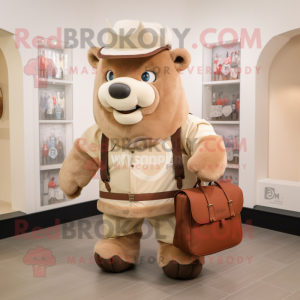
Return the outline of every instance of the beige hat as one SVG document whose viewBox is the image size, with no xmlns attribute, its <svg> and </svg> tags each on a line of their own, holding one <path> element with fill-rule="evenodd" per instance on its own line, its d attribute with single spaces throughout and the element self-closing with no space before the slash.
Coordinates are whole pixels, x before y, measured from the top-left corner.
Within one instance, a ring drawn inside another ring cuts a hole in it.
<svg viewBox="0 0 300 300">
<path fill-rule="evenodd" d="M 153 55 L 165 49 L 171 49 L 172 33 L 168 27 L 163 28 L 159 23 L 149 23 L 133 20 L 121 20 L 116 23 L 112 29 L 111 29 L 107 20 L 107 39 L 104 47 L 99 50 L 98 55 L 99 58 L 111 59 L 116 58 L 144 57 Z"/>
</svg>

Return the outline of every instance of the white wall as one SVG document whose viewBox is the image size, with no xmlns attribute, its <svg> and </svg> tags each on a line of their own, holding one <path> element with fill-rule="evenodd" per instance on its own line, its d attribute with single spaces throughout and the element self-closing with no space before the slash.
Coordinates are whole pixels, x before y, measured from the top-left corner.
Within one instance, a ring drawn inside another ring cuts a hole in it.
<svg viewBox="0 0 300 300">
<path fill-rule="evenodd" d="M 157 21 L 162 24 L 167 24 L 170 28 L 177 27 L 181 31 L 185 28 L 192 28 L 185 40 L 185 46 L 190 52 L 192 56 L 191 69 L 194 65 L 192 75 L 185 71 L 182 77 L 192 113 L 200 117 L 202 113 L 202 76 L 197 74 L 197 67 L 202 65 L 202 49 L 199 39 L 201 32 L 208 28 L 217 28 L 217 34 L 207 34 L 207 43 L 216 42 L 220 31 L 225 28 L 232 28 L 240 35 L 241 29 L 245 27 L 251 36 L 255 28 L 259 28 L 261 36 L 261 50 L 256 47 L 250 49 L 246 46 L 242 51 L 242 68 L 251 67 L 252 72 L 246 75 L 242 73 L 241 94 L 241 115 L 240 134 L 241 138 L 246 138 L 247 146 L 247 152 L 241 152 L 240 158 L 246 166 L 245 170 L 241 169 L 240 184 L 244 192 L 246 208 L 255 206 L 256 182 L 258 178 L 255 154 L 255 129 L 256 117 L 255 110 L 256 76 L 255 67 L 262 50 L 272 37 L 287 31 L 300 27 L 300 21 L 298 14 L 300 7 L 300 1 L 294 0 L 258 1 L 260 0 L 244 1 L 230 0 L 222 3 L 218 1 L 152 1 L 148 3 L 133 0 L 124 2 L 118 4 L 114 1 L 104 4 L 98 1 L 98 8 L 103 10 L 99 16 L 105 15 L 113 23 L 120 19 L 130 18 L 148 21 Z M 231 34 L 226 34 L 223 39 L 232 40 Z M 197 49 L 192 48 L 193 43 L 198 45 Z M 178 46 L 176 38 L 173 45 Z"/>
<path fill-rule="evenodd" d="M 202 78 L 195 70 L 202 65 L 202 48 L 199 41 L 200 33 L 207 28 L 216 28 L 218 34 L 222 28 L 232 28 L 239 33 L 242 28 L 246 28 L 251 35 L 255 28 L 260 28 L 261 33 L 262 47 L 275 35 L 300 27 L 299 11 L 300 5 L 299 0 L 275 1 L 246 1 L 229 0 L 222 3 L 218 1 L 190 0 L 180 1 L 176 0 L 170 1 L 153 0 L 148 2 L 136 0 L 120 1 L 79 0 L 51 1 L 38 0 L 32 1 L 0 0 L 2 12 L 0 22 L 0 27 L 13 32 L 18 27 L 29 28 L 31 36 L 40 35 L 47 37 L 56 33 L 56 27 L 91 28 L 98 32 L 105 26 L 105 18 L 108 18 L 111 24 L 120 19 L 139 19 L 145 21 L 158 22 L 171 28 L 177 27 L 181 32 L 186 28 L 192 28 L 185 41 L 185 47 L 191 52 L 194 69 L 191 75 L 186 71 L 182 77 L 190 105 L 191 112 L 201 117 Z M 241 121 L 240 134 L 247 139 L 247 152 L 241 154 L 241 159 L 248 164 L 240 182 L 245 194 L 245 205 L 250 208 L 254 205 L 256 182 L 255 151 L 255 84 L 256 76 L 254 71 L 242 78 L 241 91 Z M 93 124 L 92 103 L 93 75 L 74 75 L 74 113 L 75 127 L 74 136 L 78 137 L 89 125 Z M 33 138 L 32 134 L 34 126 L 32 115 L 32 111 L 27 111 L 25 106 L 24 118 L 25 126 L 24 130 L 27 143 L 24 150 L 28 153 Z M 253 69 L 257 62 L 261 49 L 250 49 L 246 47 L 242 53 L 242 68 L 249 66 Z M 80 70 L 83 65 L 87 66 L 86 53 L 87 49 L 74 49 L 74 60 Z M 24 103 L 32 103 L 32 79 L 24 75 Z M 21 56 L 24 65 L 33 56 L 32 51 L 21 49 Z M 33 194 L 32 183 L 28 177 L 27 182 L 27 197 Z M 209 34 L 206 42 L 216 42 L 217 35 Z M 178 40 L 174 38 L 173 46 L 178 47 Z M 199 44 L 197 50 L 191 47 L 193 43 Z M 33 206 L 28 204 L 27 211 L 32 211 Z M 29 158 L 26 163 L 30 165 L 33 159 Z M 226 35 L 224 39 L 231 39 L 231 35 Z"/>
<path fill-rule="evenodd" d="M 2 15 L 0 21 L 0 27 L 15 34 L 15 28 L 24 28 L 28 30 L 30 34 L 29 42 L 35 36 L 40 35 L 46 38 L 57 34 L 57 28 L 62 28 L 62 40 L 63 38 L 63 28 L 73 28 L 78 31 L 82 28 L 94 28 L 97 21 L 98 12 L 94 9 L 96 1 L 92 0 L 81 1 L 79 0 L 67 0 L 63 1 L 57 0 L 46 1 L 42 0 L 29 0 L 25 1 L 17 0 L 12 0 L 8 1 L 0 0 L 2 8 Z M 76 103 L 74 113 L 75 123 L 80 124 L 83 128 L 92 124 L 93 117 L 92 112 L 92 107 L 88 105 L 88 100 L 92 101 L 93 75 L 80 75 L 74 76 L 74 102 Z M 86 56 L 87 49 L 74 49 L 73 54 L 73 58 L 80 71 L 84 65 L 88 67 Z M 33 84 L 33 80 L 31 76 L 24 76 L 24 88 L 26 95 L 24 101 L 32 102 Z M 36 57 L 37 53 L 36 49 L 27 50 L 22 46 L 20 50 L 24 66 L 30 58 Z M 75 125 L 75 136 L 81 134 L 81 130 Z M 31 114 L 27 119 L 31 122 Z"/>
<path fill-rule="evenodd" d="M 35 0 L 21 1 L 12 0 L 8 1 L 0 0 L 1 9 L 0 28 L 8 31 L 14 33 L 16 28 L 24 28 L 28 30 L 30 35 L 29 42 L 35 36 L 40 35 L 46 37 L 57 35 L 57 27 L 66 28 L 73 28 L 77 30 L 84 27 L 93 28 L 97 20 L 97 15 L 95 9 L 88 10 L 95 5 L 95 1 L 88 0 L 84 1 L 74 0 L 60 1 L 56 0 L 48 1 L 39 1 Z M 35 143 L 34 129 L 37 128 L 38 124 L 33 115 L 34 112 L 33 107 L 38 104 L 34 102 L 34 88 L 32 76 L 23 75 L 23 83 L 24 99 L 23 97 L 24 109 L 20 107 L 23 112 L 24 118 L 24 126 L 19 128 L 26 144 L 21 139 L 22 147 L 24 143 L 24 156 L 23 163 L 28 174 L 22 174 L 21 170 L 16 169 L 12 170 L 12 176 L 17 175 L 21 175 L 24 181 L 24 192 L 18 198 L 24 205 L 15 208 L 30 213 L 36 211 L 35 194 L 35 190 L 39 183 L 35 181 L 32 172 L 32 168 L 34 165 L 34 155 L 33 146 Z M 92 103 L 93 79 L 93 75 L 76 75 L 73 77 L 74 83 L 74 88 L 73 92 L 74 98 L 74 137 L 80 136 L 85 128 L 93 124 Z M 87 67 L 86 50 L 74 49 L 74 60 L 80 70 L 84 64 Z M 26 49 L 22 46 L 20 51 L 23 67 L 32 58 L 36 58 L 37 54 L 37 49 Z M 95 200 L 98 194 L 96 187 L 95 192 Z M 98 184 L 93 182 L 95 188 Z"/>
<path fill-rule="evenodd" d="M 202 51 L 199 48 L 195 50 L 191 48 L 192 41 L 199 44 L 199 36 L 202 31 L 207 28 L 216 28 L 218 33 L 225 28 L 233 28 L 239 35 L 242 28 L 246 28 L 251 35 L 255 28 L 260 28 L 262 49 L 244 47 L 246 48 L 242 50 L 242 69 L 248 66 L 254 70 L 262 50 L 272 37 L 282 33 L 296 28 L 300 28 L 300 20 L 297 13 L 300 8 L 300 2 L 296 0 L 280 1 L 241 1 L 231 0 L 223 3 L 216 1 L 193 1 L 185 26 L 192 27 L 193 39 L 188 46 L 193 58 L 192 63 L 197 63 L 202 55 Z M 256 72 L 252 71 L 249 75 L 242 74 L 241 81 L 241 113 L 240 138 L 246 138 L 247 144 L 247 152 L 241 151 L 240 158 L 243 163 L 247 164 L 245 170 L 240 169 L 240 185 L 244 193 L 245 207 L 253 207 L 256 203 L 256 183 L 258 178 L 257 171 L 255 147 L 256 139 L 255 133 L 256 115 L 255 110 L 256 76 Z M 189 91 L 188 98 L 193 101 L 192 107 L 196 115 L 200 114 L 201 110 L 198 105 L 197 96 L 201 95 L 202 87 L 199 83 L 200 79 L 197 75 L 192 75 L 184 84 Z M 217 35 L 209 34 L 207 38 L 207 42 L 216 42 Z M 231 40 L 231 35 L 225 35 L 225 39 Z M 263 101 L 269 101 L 266 97 Z M 258 144 L 258 151 L 262 150 L 260 148 Z"/>
</svg>

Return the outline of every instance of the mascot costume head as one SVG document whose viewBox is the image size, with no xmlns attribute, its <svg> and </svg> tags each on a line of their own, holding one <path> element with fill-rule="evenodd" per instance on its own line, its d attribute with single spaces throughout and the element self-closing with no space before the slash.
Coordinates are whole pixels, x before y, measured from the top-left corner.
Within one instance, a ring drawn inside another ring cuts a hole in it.
<svg viewBox="0 0 300 300">
<path fill-rule="evenodd" d="M 222 138 L 216 135 L 211 125 L 206 121 L 189 114 L 189 108 L 180 73 L 189 66 L 191 59 L 189 52 L 185 49 L 171 49 L 172 34 L 169 28 L 156 23 L 143 23 L 139 21 L 123 20 L 116 23 L 112 29 L 108 24 L 108 30 L 106 46 L 101 48 L 91 48 L 88 52 L 88 59 L 91 66 L 97 70 L 94 87 L 93 104 L 95 124 L 86 131 L 81 138 L 76 140 L 61 169 L 59 177 L 60 186 L 68 198 L 72 199 L 79 196 L 83 187 L 87 185 L 100 167 L 101 180 L 99 185 L 100 195 L 97 208 L 103 213 L 105 236 L 95 245 L 94 252 L 95 261 L 100 268 L 112 272 L 122 272 L 138 261 L 142 232 L 141 227 L 146 217 L 156 232 L 159 245 L 157 262 L 168 277 L 189 279 L 194 278 L 200 274 L 204 262 L 203 258 L 189 255 L 173 245 L 175 218 L 173 197 L 178 190 L 192 188 L 198 178 L 204 182 L 216 180 L 223 175 L 226 165 L 226 153 Z"/>
</svg>

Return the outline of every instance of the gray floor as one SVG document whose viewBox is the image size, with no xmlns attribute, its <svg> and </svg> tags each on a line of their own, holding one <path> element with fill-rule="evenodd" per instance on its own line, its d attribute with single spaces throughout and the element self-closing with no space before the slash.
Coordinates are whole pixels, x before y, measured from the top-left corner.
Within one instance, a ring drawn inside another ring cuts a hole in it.
<svg viewBox="0 0 300 300">
<path fill-rule="evenodd" d="M 155 261 L 158 245 L 153 234 L 142 240 L 140 259 L 134 268 L 121 274 L 112 274 L 103 272 L 92 262 L 93 247 L 99 238 L 98 229 L 94 229 L 97 222 L 101 216 L 96 216 L 66 225 L 73 226 L 73 232 L 66 230 L 65 225 L 57 228 L 60 238 L 54 239 L 47 237 L 44 231 L 37 232 L 37 239 L 30 235 L 18 239 L 14 237 L 0 241 L 0 299 L 6 300 L 15 299 L 25 300 L 56 299 L 70 300 L 81 299 L 120 299 L 124 300 L 145 299 L 202 299 L 217 300 L 221 299 L 234 300 L 270 300 L 293 300 L 300 299 L 300 237 L 280 233 L 256 227 L 249 228 L 241 244 L 235 248 L 227 250 L 206 258 L 206 263 L 200 276 L 194 280 L 186 281 L 173 280 L 166 277 Z M 23 259 L 28 250 L 33 249 L 39 246 L 50 249 L 56 259 L 56 264 L 46 268 L 46 277 L 33 277 L 33 266 L 24 264 Z M 80 227 L 91 224 L 90 238 L 80 236 Z M 144 223 L 144 234 L 150 228 Z M 66 240 L 66 234 L 77 235 Z"/>
</svg>

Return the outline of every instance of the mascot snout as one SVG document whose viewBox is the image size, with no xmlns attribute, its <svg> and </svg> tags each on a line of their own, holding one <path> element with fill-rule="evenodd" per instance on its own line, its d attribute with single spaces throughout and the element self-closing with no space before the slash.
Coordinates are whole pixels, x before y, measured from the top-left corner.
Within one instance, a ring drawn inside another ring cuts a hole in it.
<svg viewBox="0 0 300 300">
<path fill-rule="evenodd" d="M 110 81 L 100 86 L 98 93 L 98 98 L 101 103 L 108 111 L 112 112 L 115 119 L 118 123 L 125 125 L 132 125 L 140 122 L 143 118 L 142 108 L 145 108 L 150 106 L 154 103 L 156 98 L 156 94 L 153 86 L 145 82 L 141 81 L 128 77 L 120 77 Z"/>
</svg>

